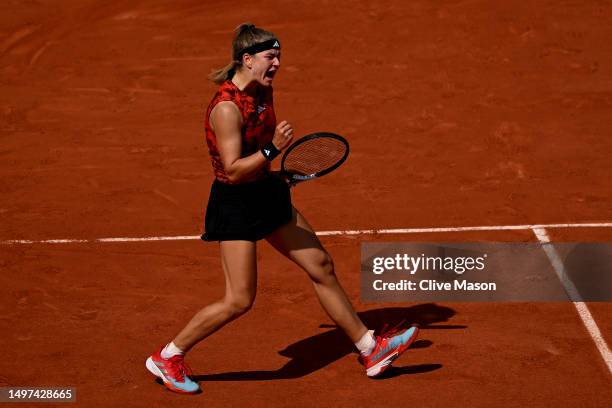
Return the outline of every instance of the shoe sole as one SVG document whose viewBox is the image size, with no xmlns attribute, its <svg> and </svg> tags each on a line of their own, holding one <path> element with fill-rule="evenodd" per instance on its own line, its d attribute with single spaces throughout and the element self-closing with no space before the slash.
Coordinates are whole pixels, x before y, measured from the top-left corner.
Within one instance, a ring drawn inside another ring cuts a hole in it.
<svg viewBox="0 0 612 408">
<path fill-rule="evenodd" d="M 174 392 L 185 394 L 196 394 L 200 392 L 199 389 L 195 391 L 191 392 L 183 390 L 174 386 L 172 383 L 167 380 L 157 365 L 153 361 L 150 356 L 146 361 L 145 365 L 148 370 L 156 377 L 162 380 L 165 386 L 170 390 Z"/>
<path fill-rule="evenodd" d="M 416 326 L 412 326 L 416 329 L 413 334 L 404 345 L 399 347 L 397 351 L 390 355 L 373 366 L 367 369 L 366 371 L 367 377 L 374 378 L 381 375 L 387 368 L 391 366 L 392 362 L 398 358 L 403 352 L 407 350 L 417 337 L 419 330 Z"/>
</svg>

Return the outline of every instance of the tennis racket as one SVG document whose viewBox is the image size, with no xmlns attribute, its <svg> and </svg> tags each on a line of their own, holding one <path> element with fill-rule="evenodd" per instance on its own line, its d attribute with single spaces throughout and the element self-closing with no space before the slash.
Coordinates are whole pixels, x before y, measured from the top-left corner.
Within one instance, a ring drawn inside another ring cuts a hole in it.
<svg viewBox="0 0 612 408">
<path fill-rule="evenodd" d="M 287 179 L 291 186 L 301 182 L 314 179 L 327 174 L 338 168 L 347 159 L 349 152 L 349 144 L 343 137 L 336 134 L 325 132 L 317 132 L 303 137 L 290 146 L 285 152 L 282 158 L 280 175 Z"/>
</svg>

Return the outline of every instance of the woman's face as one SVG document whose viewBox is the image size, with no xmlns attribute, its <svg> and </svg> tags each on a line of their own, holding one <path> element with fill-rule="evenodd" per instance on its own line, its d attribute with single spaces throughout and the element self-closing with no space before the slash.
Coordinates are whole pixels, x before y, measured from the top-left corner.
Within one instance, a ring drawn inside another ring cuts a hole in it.
<svg viewBox="0 0 612 408">
<path fill-rule="evenodd" d="M 270 49 L 250 56 L 250 71 L 253 78 L 255 80 L 262 85 L 267 86 L 271 86 L 274 78 L 280 66 L 280 50 L 276 49 Z"/>
</svg>

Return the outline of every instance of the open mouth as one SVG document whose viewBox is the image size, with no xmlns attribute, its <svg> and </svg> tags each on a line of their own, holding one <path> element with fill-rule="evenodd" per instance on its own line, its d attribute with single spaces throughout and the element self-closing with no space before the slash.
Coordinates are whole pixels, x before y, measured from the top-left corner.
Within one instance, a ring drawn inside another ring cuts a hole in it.
<svg viewBox="0 0 612 408">
<path fill-rule="evenodd" d="M 276 70 L 272 71 L 270 70 L 265 73 L 265 77 L 271 79 L 273 79 L 277 71 Z"/>
</svg>

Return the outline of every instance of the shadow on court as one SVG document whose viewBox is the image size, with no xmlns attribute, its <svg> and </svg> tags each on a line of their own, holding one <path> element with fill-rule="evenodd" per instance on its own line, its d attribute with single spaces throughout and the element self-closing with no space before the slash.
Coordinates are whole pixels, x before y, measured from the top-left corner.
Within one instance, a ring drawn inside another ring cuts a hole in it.
<svg viewBox="0 0 612 408">
<path fill-rule="evenodd" d="M 292 344 L 281 350 L 278 354 L 292 359 L 283 366 L 276 370 L 243 371 L 201 375 L 194 376 L 195 381 L 260 381 L 299 378 L 310 374 L 352 353 L 356 353 L 354 346 L 342 331 L 334 325 L 321 325 L 322 328 L 332 328 L 332 330 L 309 337 Z M 416 323 L 423 329 L 465 329 L 464 325 L 431 325 L 449 320 L 455 313 L 454 309 L 429 303 L 410 307 L 399 307 L 375 309 L 357 313 L 368 328 L 374 329 L 378 334 L 386 323 L 391 327 L 403 322 L 399 329 Z M 391 367 L 379 378 L 383 379 L 408 374 L 415 374 L 429 372 L 439 369 L 443 365 L 437 364 L 425 364 L 401 367 Z M 421 339 L 414 342 L 411 348 L 426 348 L 432 345 L 432 341 Z M 427 332 L 423 331 L 421 337 Z"/>
</svg>

